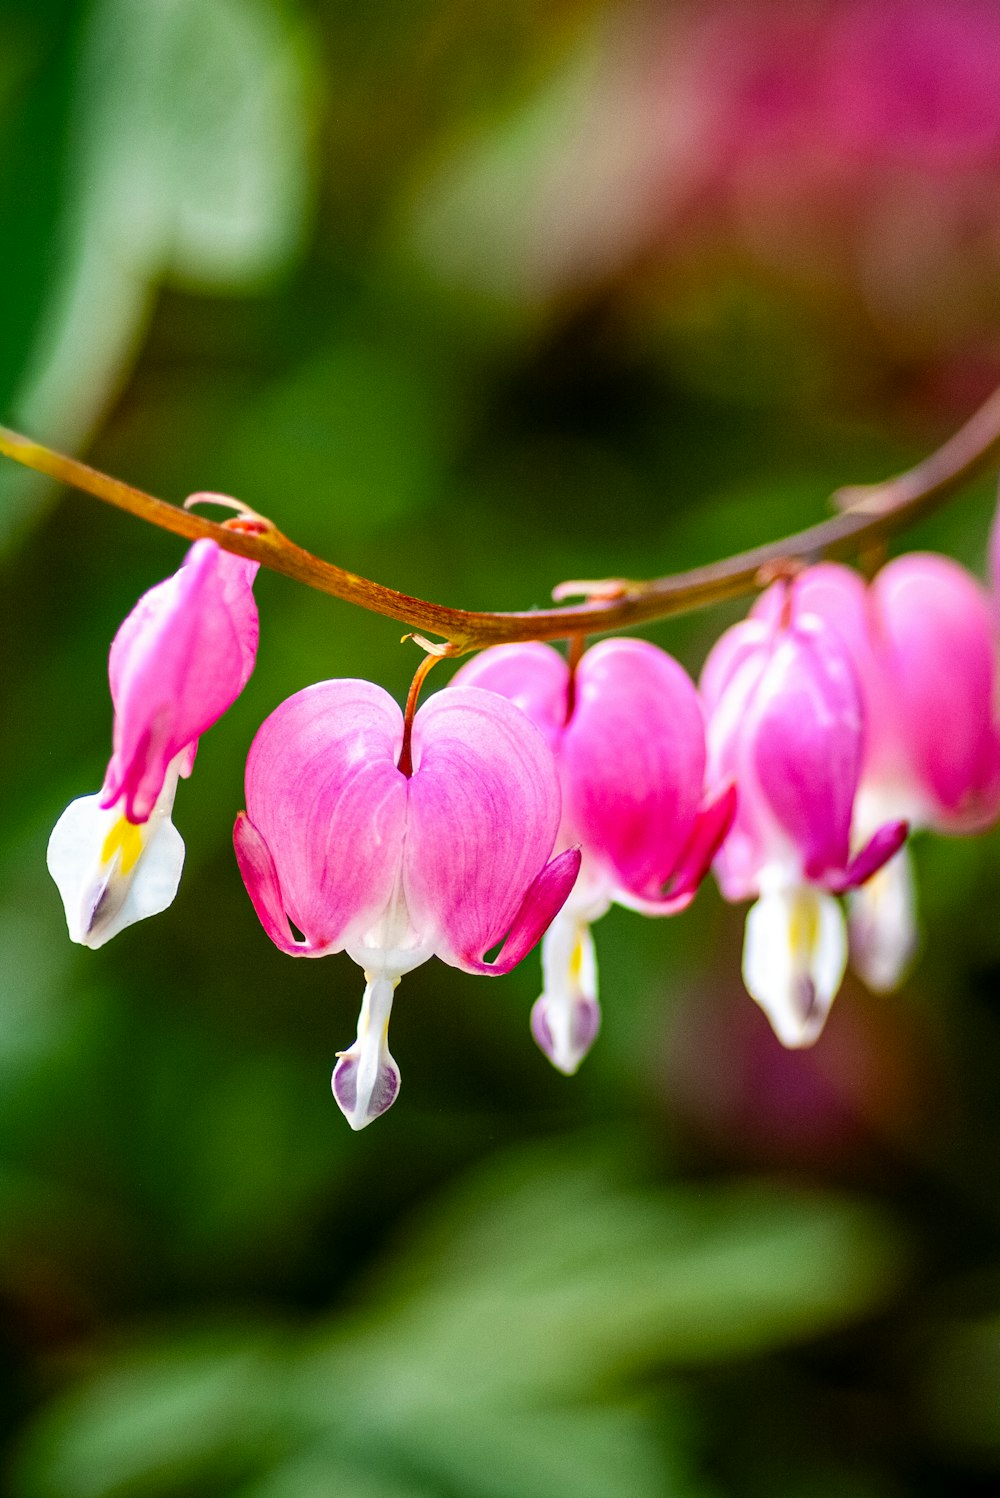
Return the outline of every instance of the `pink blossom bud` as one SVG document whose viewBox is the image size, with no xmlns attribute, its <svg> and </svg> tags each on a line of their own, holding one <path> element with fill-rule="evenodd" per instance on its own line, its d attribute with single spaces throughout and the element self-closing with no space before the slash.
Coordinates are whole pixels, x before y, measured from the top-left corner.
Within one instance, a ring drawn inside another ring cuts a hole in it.
<svg viewBox="0 0 1000 1498">
<path fill-rule="evenodd" d="M 735 777 L 739 798 L 735 824 L 714 865 L 724 896 L 731 900 L 759 897 L 748 918 L 743 964 L 744 980 L 786 1046 L 809 1045 L 818 1038 L 843 976 L 847 953 L 843 917 L 833 897 L 869 879 L 899 848 L 907 831 L 903 821 L 880 825 L 867 844 L 851 856 L 853 807 L 862 769 L 864 733 L 861 689 L 847 650 L 834 630 L 796 608 L 789 620 L 752 618 L 728 631 L 711 652 L 701 680 L 709 721 L 710 774 Z"/>
<path fill-rule="evenodd" d="M 96 949 L 128 925 L 166 908 L 176 895 L 185 848 L 170 819 L 178 778 L 191 774 L 199 738 L 237 698 L 252 672 L 257 649 L 258 619 L 251 588 L 258 565 L 223 550 L 213 540 L 201 539 L 193 545 L 177 573 L 144 594 L 118 630 L 110 651 L 109 674 L 114 710 L 113 751 L 101 793 L 72 801 L 55 826 L 48 847 L 48 867 L 62 895 L 71 939 Z"/>
<path fill-rule="evenodd" d="M 199 736 L 215 723 L 241 693 L 254 667 L 258 637 L 258 615 L 251 588 L 259 565 L 221 549 L 213 540 L 203 539 L 195 542 L 177 573 L 145 594 L 120 627 L 110 651 L 109 677 L 115 712 L 113 754 L 106 774 L 103 799 L 106 806 L 123 797 L 129 821 L 139 823 L 148 817 L 162 788 L 170 762 L 184 750 L 193 755 Z"/>
<path fill-rule="evenodd" d="M 580 852 L 573 848 L 550 860 L 560 817 L 559 785 L 551 751 L 525 715 L 504 699 L 480 690 L 457 688 L 433 696 L 417 711 L 412 728 L 412 776 L 398 769 L 405 725 L 399 707 L 381 688 L 364 680 L 336 680 L 315 684 L 285 701 L 264 722 L 251 745 L 246 772 L 247 811 L 238 816 L 233 837 L 242 876 L 265 931 L 283 952 L 316 957 L 343 950 L 366 971 L 366 989 L 355 1043 L 343 1053 L 333 1075 L 333 1092 L 353 1129 L 360 1129 L 393 1104 L 399 1088 L 399 1072 L 386 1044 L 393 991 L 402 976 L 434 955 L 470 973 L 505 974 L 530 951 L 563 903 L 578 873 Z M 489 963 L 484 954 L 503 940 L 501 952 Z"/>
<path fill-rule="evenodd" d="M 588 927 L 615 902 L 648 914 L 670 914 L 688 906 L 730 824 L 735 804 L 731 786 L 706 797 L 704 724 L 697 693 L 687 674 L 668 654 L 643 640 L 615 639 L 601 642 L 582 655 L 571 685 L 569 665 L 553 647 L 538 643 L 495 647 L 480 654 L 457 673 L 456 682 L 484 687 L 511 699 L 533 719 L 555 751 L 564 801 L 560 846 L 581 845 L 584 855 L 579 882 L 543 941 L 544 991 L 533 1011 L 532 1026 L 536 1041 L 559 1069 L 572 1074 L 578 1067 L 599 1029 L 596 963 Z"/>
</svg>

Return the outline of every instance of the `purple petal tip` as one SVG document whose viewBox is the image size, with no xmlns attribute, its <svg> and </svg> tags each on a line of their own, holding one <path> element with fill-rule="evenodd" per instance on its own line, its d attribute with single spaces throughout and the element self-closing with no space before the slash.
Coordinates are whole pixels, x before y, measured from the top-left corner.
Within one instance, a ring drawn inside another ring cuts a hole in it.
<svg viewBox="0 0 1000 1498">
<path fill-rule="evenodd" d="M 339 1060 L 332 1075 L 331 1084 L 334 1098 L 353 1130 L 359 1131 L 390 1108 L 398 1096 L 401 1080 L 399 1070 L 391 1057 L 379 1064 L 377 1077 L 368 1097 L 359 1108 L 358 1091 L 359 1058 L 347 1051 Z"/>
<path fill-rule="evenodd" d="M 600 1007 L 596 1000 L 582 996 L 575 997 L 567 1014 L 562 1004 L 555 1005 L 557 1012 L 553 1015 L 553 1006 L 547 996 L 543 995 L 533 1005 L 530 1020 L 531 1031 L 536 1044 L 552 1064 L 565 1075 L 574 1075 L 598 1036 L 600 1025 Z"/>
</svg>

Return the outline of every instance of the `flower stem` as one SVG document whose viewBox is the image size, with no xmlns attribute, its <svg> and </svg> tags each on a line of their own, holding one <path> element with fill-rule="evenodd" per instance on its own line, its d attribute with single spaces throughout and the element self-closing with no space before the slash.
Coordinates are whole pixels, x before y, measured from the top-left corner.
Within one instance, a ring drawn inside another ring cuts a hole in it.
<svg viewBox="0 0 1000 1498">
<path fill-rule="evenodd" d="M 413 720 L 420 691 L 428 673 L 442 656 L 436 652 L 425 656 L 416 669 L 409 690 L 404 712 L 404 729 L 402 746 L 397 766 L 401 773 L 408 778 L 412 776 L 413 770 L 411 741 Z"/>
<path fill-rule="evenodd" d="M 579 633 L 570 636 L 568 641 L 567 660 L 569 671 L 566 696 L 565 717 L 565 726 L 570 723 L 576 704 L 576 672 L 585 650 L 587 638 L 584 634 Z"/>
<path fill-rule="evenodd" d="M 689 611 L 752 591 L 777 566 L 859 554 L 943 503 L 1000 456 L 1000 389 L 996 390 L 953 437 L 915 467 L 878 484 L 841 488 L 832 496 L 839 514 L 799 532 L 701 567 L 647 581 L 616 580 L 612 590 L 595 583 L 587 602 L 547 610 L 508 612 L 473 612 L 419 599 L 348 571 L 299 547 L 268 522 L 259 533 L 229 528 L 160 499 L 0 426 L 0 454 L 186 538 L 210 537 L 224 548 L 335 597 L 445 638 L 452 656 L 498 643 L 602 633 Z"/>
</svg>

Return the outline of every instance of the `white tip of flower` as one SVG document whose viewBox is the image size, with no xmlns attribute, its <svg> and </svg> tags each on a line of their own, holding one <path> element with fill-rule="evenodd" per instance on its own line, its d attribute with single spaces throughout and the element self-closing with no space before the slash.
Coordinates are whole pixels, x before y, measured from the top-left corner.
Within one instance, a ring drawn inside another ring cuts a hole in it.
<svg viewBox="0 0 1000 1498">
<path fill-rule="evenodd" d="M 571 913 L 564 911 L 557 915 L 543 938 L 542 957 L 544 990 L 531 1011 L 531 1030 L 536 1043 L 554 1066 L 566 1075 L 574 1075 L 596 1038 L 600 1027 L 600 1010 L 597 998 L 597 967 L 593 941 L 588 924 Z"/>
<path fill-rule="evenodd" d="M 600 1026 L 600 1008 L 596 1001 L 585 997 L 561 994 L 554 997 L 544 994 L 534 1003 L 530 1018 L 531 1031 L 536 1043 L 556 1069 L 568 1076 L 574 1075 L 596 1039 Z"/>
<path fill-rule="evenodd" d="M 811 886 L 800 886 L 764 894 L 747 915 L 742 971 L 747 990 L 765 1012 L 779 1040 L 789 1049 L 811 1046 L 818 1039 L 844 975 L 847 958 L 847 938 L 843 914 L 836 898 Z"/>
<path fill-rule="evenodd" d="M 359 1019 L 357 1039 L 349 1049 L 341 1053 L 331 1079 L 334 1098 L 353 1130 L 358 1131 L 389 1109 L 398 1095 L 401 1080 L 399 1069 L 388 1049 L 387 1035 L 394 991 L 400 979 L 366 974 L 366 987 Z"/>
<path fill-rule="evenodd" d="M 891 992 L 901 983 L 917 951 L 919 939 L 916 917 L 916 900 L 911 857 L 906 844 L 875 875 L 848 896 L 848 922 L 851 965 L 869 988 L 875 992 Z"/>
<path fill-rule="evenodd" d="M 140 826 L 127 821 L 118 806 L 102 808 L 99 794 L 73 800 L 60 817 L 50 837 L 47 853 L 48 869 L 62 896 L 70 939 L 96 950 L 129 925 L 168 908 L 176 894 L 184 862 L 184 842 L 170 820 L 173 786 L 168 799 L 161 798 L 148 821 Z"/>
</svg>

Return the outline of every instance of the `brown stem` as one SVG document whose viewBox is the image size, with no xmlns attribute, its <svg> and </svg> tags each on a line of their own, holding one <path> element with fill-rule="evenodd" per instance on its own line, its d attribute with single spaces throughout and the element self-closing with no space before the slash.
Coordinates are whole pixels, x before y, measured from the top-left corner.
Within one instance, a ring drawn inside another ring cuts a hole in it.
<svg viewBox="0 0 1000 1498">
<path fill-rule="evenodd" d="M 583 633 L 570 636 L 568 641 L 567 660 L 569 671 L 567 687 L 565 715 L 565 724 L 568 725 L 573 715 L 576 703 L 576 672 L 585 650 L 587 637 Z"/>
<path fill-rule="evenodd" d="M 753 590 L 776 565 L 857 554 L 939 505 L 1000 456 L 1000 393 L 998 389 L 955 435 L 913 469 L 876 485 L 839 489 L 832 498 L 843 512 L 793 535 L 704 566 L 646 582 L 616 581 L 610 596 L 596 584 L 586 603 L 545 610 L 497 613 L 466 611 L 422 600 L 351 573 L 300 548 L 269 523 L 260 535 L 231 529 L 168 503 L 0 426 L 0 451 L 26 466 L 82 490 L 162 528 L 188 538 L 210 537 L 223 547 L 331 595 L 445 638 L 456 656 L 491 644 L 538 639 L 563 639 L 579 634 L 602 633 L 703 607 Z"/>
<path fill-rule="evenodd" d="M 426 677 L 436 662 L 442 658 L 439 653 L 427 654 L 417 667 L 409 689 L 404 712 L 404 728 L 402 745 L 397 767 L 408 779 L 413 774 L 411 741 L 412 733 L 412 726 L 420 691 Z"/>
</svg>

